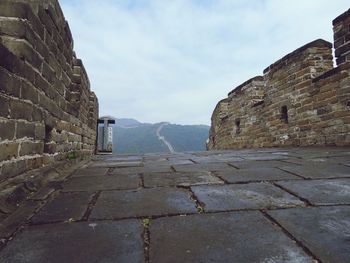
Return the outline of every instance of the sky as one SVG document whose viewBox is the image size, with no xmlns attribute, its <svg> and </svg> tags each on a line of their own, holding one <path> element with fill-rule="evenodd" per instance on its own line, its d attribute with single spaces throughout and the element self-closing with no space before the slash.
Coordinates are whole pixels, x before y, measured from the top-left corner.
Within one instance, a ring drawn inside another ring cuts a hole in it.
<svg viewBox="0 0 350 263">
<path fill-rule="evenodd" d="M 275 61 L 303 45 L 319 38 L 333 42 L 332 20 L 350 7 L 348 0 L 201 0 L 59 0 L 72 32 L 77 56 L 82 59 L 89 76 L 91 88 L 99 98 L 100 115 L 109 115 L 119 118 L 134 118 L 143 122 L 154 123 L 164 121 L 179 124 L 210 124 L 211 115 L 218 101 L 226 97 L 232 89 L 250 78 L 262 74 L 263 70 Z"/>
</svg>

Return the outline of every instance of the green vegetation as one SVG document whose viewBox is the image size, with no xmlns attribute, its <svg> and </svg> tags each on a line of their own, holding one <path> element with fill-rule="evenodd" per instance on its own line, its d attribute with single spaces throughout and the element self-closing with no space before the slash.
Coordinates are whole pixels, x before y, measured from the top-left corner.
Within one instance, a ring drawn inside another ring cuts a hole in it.
<svg viewBox="0 0 350 263">
<path fill-rule="evenodd" d="M 78 158 L 78 156 L 77 152 L 73 151 L 70 152 L 66 154 L 68 155 L 66 156 L 68 160 L 73 160 Z"/>
<path fill-rule="evenodd" d="M 142 221 L 142 223 L 145 228 L 149 227 L 150 223 L 150 219 L 148 218 L 144 218 Z"/>
</svg>

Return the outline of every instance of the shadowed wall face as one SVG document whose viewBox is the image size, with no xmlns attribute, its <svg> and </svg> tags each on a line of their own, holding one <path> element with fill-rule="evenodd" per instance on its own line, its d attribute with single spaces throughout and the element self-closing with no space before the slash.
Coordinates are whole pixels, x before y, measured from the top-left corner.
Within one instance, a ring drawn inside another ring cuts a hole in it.
<svg viewBox="0 0 350 263">
<path fill-rule="evenodd" d="M 230 92 L 227 97 L 218 103 L 213 113 L 208 149 L 254 148 L 259 147 L 329 145 L 341 146 L 350 145 L 350 23 L 350 10 L 333 20 L 335 54 L 337 63 L 337 67 L 333 69 L 332 44 L 320 39 L 312 42 L 287 55 L 264 70 L 264 75 L 250 79 Z"/>
<path fill-rule="evenodd" d="M 65 20 L 57 0 L 32 0 L 28 1 L 20 0 L 1 0 L 0 5 L 0 168 L 0 183 L 16 176 L 26 171 L 55 163 L 62 160 L 91 156 L 95 149 L 96 127 L 98 112 L 98 102 L 95 94 L 91 91 L 88 77 L 81 60 L 76 58 L 73 48 L 73 40 L 68 24 Z"/>
</svg>

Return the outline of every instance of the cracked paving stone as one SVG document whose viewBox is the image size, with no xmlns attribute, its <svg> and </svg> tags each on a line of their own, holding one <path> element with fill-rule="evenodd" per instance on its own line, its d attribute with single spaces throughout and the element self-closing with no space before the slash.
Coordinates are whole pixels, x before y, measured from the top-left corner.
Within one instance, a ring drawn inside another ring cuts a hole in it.
<svg viewBox="0 0 350 263">
<path fill-rule="evenodd" d="M 177 173 L 178 172 L 190 172 L 217 171 L 228 171 L 236 169 L 236 168 L 233 167 L 228 165 L 227 163 L 221 162 L 215 162 L 213 163 L 205 163 L 197 164 L 179 165 L 175 165 L 173 166 Z"/>
<path fill-rule="evenodd" d="M 155 263 L 180 262 L 182 263 L 199 262 L 203 263 L 210 262 L 247 262 L 251 263 L 256 262 L 291 262 L 310 263 L 314 261 L 308 255 L 281 231 L 278 227 L 273 224 L 259 212 L 236 212 L 232 213 L 207 214 L 184 216 L 180 216 L 151 220 L 150 229 L 150 262 Z"/>
<path fill-rule="evenodd" d="M 204 204 L 204 211 L 221 211 L 239 209 L 258 209 L 281 208 L 285 208 L 299 206 L 304 206 L 303 202 L 292 195 L 281 189 L 268 183 L 248 183 L 250 184 L 228 185 L 224 185 L 198 186 L 190 187 L 200 202 Z"/>
<path fill-rule="evenodd" d="M 346 177 L 350 177 L 350 167 L 346 167 L 348 166 L 334 164 L 318 162 L 314 163 L 308 162 L 310 163 L 300 166 L 286 166 L 279 167 L 282 169 L 288 172 L 302 176 L 306 178 L 314 179 L 333 178 Z"/>
<path fill-rule="evenodd" d="M 141 236 L 143 231 L 141 224 L 138 220 L 124 220 L 117 222 L 94 222 L 74 223 L 54 224 L 28 227 L 23 232 L 18 234 L 0 253 L 0 262 L 25 262 L 29 263 L 46 262 L 54 263 L 101 262 L 107 263 L 111 262 L 144 262 L 144 257 L 143 242 Z"/>
<path fill-rule="evenodd" d="M 92 211 L 90 219 L 109 219 L 146 216 L 155 216 L 173 214 L 196 213 L 197 211 L 194 203 L 190 198 L 190 192 L 184 189 L 170 188 L 154 188 L 150 189 L 141 189 L 133 191 L 107 191 L 102 193 Z"/>
<path fill-rule="evenodd" d="M 140 175 L 130 174 L 132 175 L 118 176 L 100 176 L 78 177 L 73 177 L 68 180 L 64 185 L 62 190 L 63 192 L 76 191 L 88 191 L 92 192 L 100 190 L 128 189 L 135 189 L 139 187 L 140 183 Z"/>
<path fill-rule="evenodd" d="M 82 192 L 77 192 L 73 193 L 62 193 L 50 202 L 43 207 L 31 220 L 31 222 L 36 224 L 41 223 L 49 223 L 53 222 L 66 221 L 71 219 L 75 220 L 81 220 L 85 212 L 92 197 L 92 193 Z"/>
<path fill-rule="evenodd" d="M 280 210 L 268 211 L 268 214 L 272 216 L 275 220 L 291 233 L 294 237 L 303 243 L 315 255 L 323 262 L 330 262 L 334 263 L 343 262 L 350 262 L 350 206 L 329 207 L 299 208 Z"/>
<path fill-rule="evenodd" d="M 186 172 L 180 173 L 172 173 L 147 173 L 143 175 L 145 188 L 146 187 L 172 186 L 186 186 L 206 184 L 223 184 L 223 181 L 214 176 L 212 176 L 210 172 L 202 172 L 184 173 Z"/>
<path fill-rule="evenodd" d="M 76 170 L 73 174 L 73 177 L 88 176 L 99 176 L 106 175 L 108 171 L 108 168 L 82 168 L 84 169 L 80 169 Z"/>
<path fill-rule="evenodd" d="M 318 205 L 346 204 L 350 204 L 350 178 L 343 179 L 319 180 L 286 181 L 281 181 L 276 183 L 301 197 L 306 199 L 313 204 Z"/>
<path fill-rule="evenodd" d="M 239 169 L 228 172 L 224 171 L 219 171 L 214 173 L 225 180 L 230 183 L 244 182 L 255 181 L 274 180 L 301 179 L 301 178 L 281 170 L 276 168 L 270 168 L 260 167 L 262 168 L 257 168 Z"/>
</svg>

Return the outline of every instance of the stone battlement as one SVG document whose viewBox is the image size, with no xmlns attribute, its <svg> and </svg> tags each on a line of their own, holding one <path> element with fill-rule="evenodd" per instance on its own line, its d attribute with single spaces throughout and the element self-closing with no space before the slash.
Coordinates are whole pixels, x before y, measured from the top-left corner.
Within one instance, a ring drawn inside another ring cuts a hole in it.
<svg viewBox="0 0 350 263">
<path fill-rule="evenodd" d="M 265 69 L 262 76 L 255 77 L 238 86 L 228 94 L 228 98 L 220 101 L 213 112 L 208 149 L 254 148 L 258 147 L 328 145 L 343 146 L 350 145 L 350 40 L 350 14 L 348 10 L 333 21 L 334 31 L 334 44 L 337 67 L 333 69 L 332 43 L 319 39 L 305 45 L 288 54 Z"/>
<path fill-rule="evenodd" d="M 52 166 L 59 162 L 88 157 L 94 153 L 96 140 L 96 126 L 98 114 L 98 101 L 95 94 L 90 90 L 90 84 L 88 76 L 81 60 L 77 58 L 74 52 L 72 35 L 57 0 L 1 0 L 0 5 L 0 151 L 0 189 L 6 189 L 23 186 L 28 182 L 28 178 L 20 175 L 33 169 Z M 33 185 L 31 190 L 36 189 L 38 185 Z M 23 192 L 28 190 L 26 185 Z"/>
</svg>

